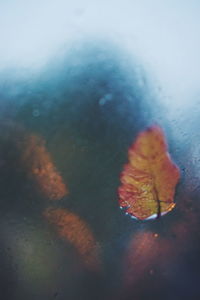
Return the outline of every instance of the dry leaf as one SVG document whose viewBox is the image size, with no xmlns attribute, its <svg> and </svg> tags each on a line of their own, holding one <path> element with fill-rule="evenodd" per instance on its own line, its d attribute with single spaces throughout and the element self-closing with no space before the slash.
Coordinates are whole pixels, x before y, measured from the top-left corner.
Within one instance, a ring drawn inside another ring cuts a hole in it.
<svg viewBox="0 0 200 300">
<path fill-rule="evenodd" d="M 161 215 L 165 214 L 173 209 L 175 205 L 173 201 L 175 192 L 175 188 L 180 176 L 179 168 L 172 162 L 168 152 L 166 140 L 162 129 L 158 126 L 154 125 L 139 134 L 134 144 L 129 148 L 129 163 L 123 167 L 124 169 L 121 175 L 121 182 L 122 184 L 119 188 L 119 203 L 121 208 L 125 208 L 127 214 L 142 220 L 159 217 Z"/>
</svg>

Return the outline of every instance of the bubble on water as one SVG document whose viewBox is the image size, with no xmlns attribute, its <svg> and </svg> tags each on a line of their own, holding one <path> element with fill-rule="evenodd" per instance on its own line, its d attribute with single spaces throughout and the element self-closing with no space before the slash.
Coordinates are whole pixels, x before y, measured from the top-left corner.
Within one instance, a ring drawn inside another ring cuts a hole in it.
<svg viewBox="0 0 200 300">
<path fill-rule="evenodd" d="M 107 102 L 111 101 L 113 97 L 112 94 L 109 93 L 107 94 L 99 100 L 99 105 L 102 106 L 106 104 Z"/>
<path fill-rule="evenodd" d="M 40 112 L 39 109 L 34 109 L 32 113 L 33 117 L 39 117 L 40 116 Z"/>
</svg>

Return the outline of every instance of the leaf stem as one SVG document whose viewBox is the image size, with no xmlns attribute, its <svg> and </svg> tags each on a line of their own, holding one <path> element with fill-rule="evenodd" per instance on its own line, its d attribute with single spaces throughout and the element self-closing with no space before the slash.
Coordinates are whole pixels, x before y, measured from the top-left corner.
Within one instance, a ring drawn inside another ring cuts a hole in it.
<svg viewBox="0 0 200 300">
<path fill-rule="evenodd" d="M 161 206 L 159 198 L 158 193 L 156 188 L 154 188 L 155 198 L 157 199 L 155 199 L 157 203 L 158 208 L 157 213 L 157 219 L 159 219 L 161 215 Z"/>
</svg>

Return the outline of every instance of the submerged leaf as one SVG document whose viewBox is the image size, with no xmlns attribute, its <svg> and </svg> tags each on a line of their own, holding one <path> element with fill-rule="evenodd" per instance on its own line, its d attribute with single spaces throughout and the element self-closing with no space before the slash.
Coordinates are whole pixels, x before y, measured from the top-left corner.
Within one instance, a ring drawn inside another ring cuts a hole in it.
<svg viewBox="0 0 200 300">
<path fill-rule="evenodd" d="M 139 134 L 134 144 L 129 148 L 129 163 L 124 166 L 124 169 L 121 175 L 121 182 L 122 184 L 119 188 L 119 203 L 121 208 L 125 208 L 126 212 L 132 216 L 142 220 L 154 218 L 158 217 L 170 211 L 174 208 L 175 204 L 173 200 L 175 192 L 175 188 L 180 176 L 180 173 L 178 168 L 172 161 L 169 155 L 165 138 L 163 131 L 159 126 L 154 125 Z"/>
<path fill-rule="evenodd" d="M 29 177 L 35 181 L 38 185 L 40 191 L 47 197 L 51 200 L 59 200 L 68 194 L 68 190 L 65 184 L 61 175 L 56 168 L 54 164 L 50 154 L 47 150 L 45 146 L 45 141 L 39 137 L 35 135 L 28 136 L 21 154 L 21 158 L 23 166 L 27 169 Z"/>
<path fill-rule="evenodd" d="M 95 270 L 99 270 L 101 265 L 100 258 L 100 248 L 88 224 L 82 219 L 77 215 L 65 209 L 57 208 L 48 208 L 44 213 L 45 218 L 52 224 L 54 225 L 58 235 L 72 244 L 80 255 L 84 264 L 88 269 Z"/>
</svg>

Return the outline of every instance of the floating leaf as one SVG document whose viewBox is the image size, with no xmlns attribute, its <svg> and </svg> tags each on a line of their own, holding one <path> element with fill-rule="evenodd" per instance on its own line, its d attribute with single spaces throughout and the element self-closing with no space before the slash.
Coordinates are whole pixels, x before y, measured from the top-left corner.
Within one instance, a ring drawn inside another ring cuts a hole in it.
<svg viewBox="0 0 200 300">
<path fill-rule="evenodd" d="M 162 129 L 158 126 L 154 125 L 139 134 L 134 144 L 129 148 L 129 163 L 124 166 L 124 169 L 121 175 L 121 182 L 122 184 L 119 188 L 119 203 L 121 208 L 125 208 L 126 213 L 141 220 L 149 219 L 158 217 L 170 211 L 174 208 L 175 204 L 173 201 L 175 192 L 175 188 L 180 176 L 179 168 L 172 162 L 168 152 L 166 140 Z"/>
</svg>

